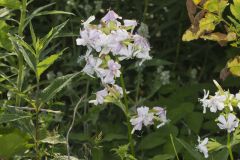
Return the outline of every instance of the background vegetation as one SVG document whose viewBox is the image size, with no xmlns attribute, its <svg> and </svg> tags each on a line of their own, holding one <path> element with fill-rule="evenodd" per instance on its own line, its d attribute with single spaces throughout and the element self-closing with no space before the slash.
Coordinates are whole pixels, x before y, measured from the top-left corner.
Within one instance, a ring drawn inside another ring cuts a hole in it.
<svg viewBox="0 0 240 160">
<path fill-rule="evenodd" d="M 215 91 L 212 79 L 216 79 L 221 83 L 223 88 L 229 88 L 235 92 L 240 87 L 239 78 L 229 77 L 224 81 L 219 80 L 219 73 L 225 66 L 227 60 L 239 54 L 239 48 L 223 47 L 216 43 L 202 40 L 187 42 L 182 42 L 182 35 L 190 25 L 185 0 L 103 0 L 35 0 L 28 5 L 27 15 L 37 11 L 41 6 L 50 5 L 42 11 L 51 11 L 55 10 L 69 12 L 75 14 L 51 14 L 34 17 L 31 22 L 37 37 L 42 37 L 48 33 L 51 28 L 69 20 L 65 26 L 47 47 L 43 54 L 59 53 L 62 49 L 67 48 L 58 60 L 42 74 L 40 90 L 45 88 L 56 77 L 81 71 L 84 65 L 82 57 L 85 53 L 85 49 L 76 46 L 75 40 L 78 36 L 82 21 L 92 15 L 101 18 L 110 8 L 123 17 L 130 19 L 137 19 L 143 30 L 148 36 L 151 46 L 151 54 L 153 59 L 138 67 L 135 62 L 130 61 L 123 65 L 126 87 L 129 91 L 131 110 L 135 110 L 137 106 L 145 105 L 150 106 L 160 105 L 166 108 L 168 117 L 172 122 L 160 129 L 148 128 L 133 135 L 136 142 L 136 154 L 138 159 L 144 160 L 148 159 L 157 160 L 176 159 L 172 142 L 173 141 L 181 159 L 189 160 L 194 158 L 185 150 L 178 140 L 184 140 L 193 146 L 196 144 L 197 136 L 207 134 L 214 135 L 219 131 L 214 121 L 214 114 L 208 113 L 203 118 L 202 109 L 198 101 L 198 97 L 202 96 L 203 87 Z M 127 129 L 123 113 L 117 108 L 111 105 L 93 106 L 87 102 L 94 97 L 93 93 L 97 91 L 99 83 L 85 75 L 74 77 L 66 87 L 47 103 L 47 109 L 62 112 L 60 113 L 41 112 L 41 124 L 45 129 L 41 130 L 41 154 L 52 159 L 67 154 L 65 137 L 72 121 L 74 108 L 78 102 L 80 97 L 84 97 L 77 109 L 75 122 L 69 137 L 71 155 L 80 159 L 107 160 L 120 159 L 113 149 L 128 143 L 127 136 Z M 15 34 L 18 25 L 12 19 L 20 20 L 20 13 L 17 7 L 8 6 L 10 10 L 7 16 L 0 14 L 0 33 L 1 59 L 0 70 L 2 77 L 1 83 L 0 134 L 0 157 L 4 159 L 22 159 L 31 157 L 35 153 L 30 149 L 32 143 L 26 130 L 31 128 L 34 118 L 30 121 L 26 116 L 32 116 L 24 111 L 6 107 L 5 103 L 11 105 L 11 91 L 7 86 L 6 77 L 15 82 L 17 78 L 11 74 L 17 64 L 16 58 L 9 56 L 13 47 L 8 33 Z M 35 82 L 35 75 L 26 67 L 26 77 L 23 85 L 23 89 L 29 89 Z M 31 43 L 30 27 L 28 25 L 23 31 L 25 41 Z M 165 84 L 162 75 L 163 71 L 170 71 L 169 83 Z M 123 147 L 117 152 L 125 152 Z M 15 116 L 20 114 L 19 119 Z"/>
</svg>

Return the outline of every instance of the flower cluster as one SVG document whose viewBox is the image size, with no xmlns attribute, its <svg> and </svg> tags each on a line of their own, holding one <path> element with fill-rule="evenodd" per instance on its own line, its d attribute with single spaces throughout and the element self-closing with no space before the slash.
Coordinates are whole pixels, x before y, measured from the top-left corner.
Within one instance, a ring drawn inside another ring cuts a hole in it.
<svg viewBox="0 0 240 160">
<path fill-rule="evenodd" d="M 209 91 L 204 90 L 204 94 L 203 98 L 199 98 L 199 101 L 202 105 L 203 109 L 203 113 L 206 113 L 207 107 L 211 112 L 215 113 L 219 113 L 219 115 L 217 119 L 216 118 L 217 124 L 217 126 L 222 130 L 226 130 L 229 135 L 232 132 L 237 128 L 239 123 L 239 119 L 235 116 L 235 110 L 236 108 L 240 108 L 240 93 L 235 94 L 235 95 L 230 93 L 229 91 L 224 91 L 219 84 L 215 81 L 214 82 L 216 86 L 217 86 L 218 90 L 215 94 L 216 95 L 209 95 Z M 207 147 L 208 140 L 205 139 L 201 144 L 199 139 L 199 144 L 197 148 L 200 152 L 204 153 L 205 158 L 208 158 Z"/>
<path fill-rule="evenodd" d="M 92 77 L 96 77 L 100 78 L 102 83 L 105 88 L 103 90 L 96 92 L 96 100 L 89 101 L 96 105 L 104 103 L 105 98 L 111 94 L 112 90 L 119 91 L 119 96 L 122 97 L 122 88 L 115 84 L 116 78 L 120 77 L 121 73 L 121 68 L 120 61 L 127 59 L 137 58 L 141 60 L 141 63 L 146 60 L 151 59 L 149 55 L 150 47 L 148 42 L 145 38 L 138 34 L 133 32 L 136 26 L 137 26 L 137 22 L 134 20 L 123 19 L 113 11 L 111 9 L 101 20 L 100 24 L 91 24 L 95 19 L 94 15 L 90 17 L 83 23 L 83 27 L 80 32 L 80 37 L 76 39 L 77 46 L 78 45 L 87 47 L 87 52 L 84 58 L 86 62 L 83 72 L 87 74 Z"/>
<path fill-rule="evenodd" d="M 168 122 L 166 115 L 166 110 L 164 108 L 160 107 L 152 107 L 154 108 L 150 110 L 148 107 L 144 106 L 137 108 L 137 115 L 131 118 L 130 123 L 134 126 L 132 131 L 132 135 L 136 130 L 141 130 L 143 125 L 146 126 L 152 125 L 154 124 L 154 120 L 158 122 L 160 122 L 161 123 L 157 125 L 157 129 L 158 128 L 164 125 Z"/>
</svg>

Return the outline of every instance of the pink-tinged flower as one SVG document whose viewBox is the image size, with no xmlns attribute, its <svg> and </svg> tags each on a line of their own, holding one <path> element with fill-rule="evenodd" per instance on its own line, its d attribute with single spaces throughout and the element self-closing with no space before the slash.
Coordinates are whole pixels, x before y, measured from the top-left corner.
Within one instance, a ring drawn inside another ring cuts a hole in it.
<svg viewBox="0 0 240 160">
<path fill-rule="evenodd" d="M 216 124 L 218 125 L 220 129 L 223 129 L 228 131 L 228 133 L 230 133 L 235 130 L 236 127 L 237 129 L 239 121 L 235 115 L 231 113 L 229 113 L 227 117 L 227 119 L 222 115 L 221 114 L 218 118 L 218 121 L 221 122 Z"/>
<path fill-rule="evenodd" d="M 121 87 L 117 85 L 113 85 L 114 89 L 118 92 L 121 97 L 123 96 L 123 91 L 122 87 Z"/>
<path fill-rule="evenodd" d="M 157 127 L 158 128 L 162 127 L 164 125 L 168 122 L 166 114 L 166 110 L 164 108 L 160 107 L 154 107 L 153 110 L 154 110 L 156 115 L 157 115 L 161 122 Z"/>
<path fill-rule="evenodd" d="M 137 26 L 137 24 L 136 20 L 126 20 L 128 19 L 124 20 L 124 26 L 129 27 L 129 26 L 133 26 L 133 27 Z"/>
<path fill-rule="evenodd" d="M 142 107 L 137 108 L 137 113 L 138 113 L 137 117 L 131 118 L 131 120 L 130 121 L 133 126 L 134 126 L 133 129 L 131 133 L 133 134 L 135 130 L 141 130 L 143 125 L 145 126 L 152 125 L 153 123 L 154 115 L 153 113 L 149 113 L 149 108 L 144 106 Z"/>
<path fill-rule="evenodd" d="M 208 150 L 206 145 L 208 144 L 208 138 L 205 138 L 202 142 L 199 136 L 198 138 L 198 143 L 199 143 L 197 147 L 196 147 L 199 151 L 199 152 L 203 153 L 205 158 L 208 158 L 209 154 L 208 156 Z"/>
<path fill-rule="evenodd" d="M 124 48 L 125 48 L 127 47 L 123 44 L 123 40 L 124 41 L 128 39 L 130 39 L 130 35 L 129 34 L 126 30 L 120 29 L 115 31 L 114 32 L 113 30 L 109 36 L 109 41 L 110 41 L 108 45 L 108 46 L 111 50 L 113 53 L 113 55 L 118 55 L 120 51 Z"/>
<path fill-rule="evenodd" d="M 107 14 L 101 19 L 103 22 L 107 23 L 111 21 L 114 21 L 118 19 L 122 19 L 122 17 L 121 17 L 113 11 L 111 10 L 109 10 Z"/>
<path fill-rule="evenodd" d="M 121 72 L 120 71 L 121 65 L 119 63 L 112 61 L 114 60 L 109 60 L 108 63 L 108 70 L 106 70 L 106 75 L 103 81 L 105 82 L 103 83 L 110 84 L 114 84 L 115 82 L 114 78 L 116 77 L 120 77 Z"/>
<path fill-rule="evenodd" d="M 122 47 L 120 51 L 118 53 L 119 57 L 120 55 L 119 60 L 121 61 L 125 59 L 128 59 L 133 58 L 133 53 L 134 55 L 135 50 L 132 44 L 130 44 L 127 46 Z"/>
<path fill-rule="evenodd" d="M 96 92 L 96 100 L 93 100 L 89 101 L 89 103 L 93 103 L 94 105 L 103 104 L 104 103 L 104 99 L 108 94 L 108 92 L 106 88 L 100 91 Z"/>
<path fill-rule="evenodd" d="M 99 30 L 93 29 L 86 29 L 80 32 L 80 37 L 82 38 L 77 38 L 76 41 L 77 45 L 87 46 L 90 47 L 94 48 L 97 52 L 100 52 L 101 50 L 101 45 L 99 43 L 100 39 L 100 35 L 102 34 Z"/>
<path fill-rule="evenodd" d="M 99 58 L 93 57 L 93 55 L 90 55 L 85 57 L 87 63 L 86 64 L 82 71 L 92 77 L 94 76 L 92 75 L 96 72 L 98 76 L 98 77 L 105 76 L 104 72 L 102 68 L 100 68 L 101 63 L 102 65 L 102 60 Z"/>
<path fill-rule="evenodd" d="M 136 54 L 133 56 L 137 56 L 135 57 L 142 59 L 142 62 L 141 63 L 146 60 L 152 59 L 151 58 L 149 54 L 150 48 L 148 41 L 143 37 L 139 35 L 134 35 L 133 37 L 134 41 L 134 45 L 135 45 L 138 51 L 134 53 Z"/>
</svg>

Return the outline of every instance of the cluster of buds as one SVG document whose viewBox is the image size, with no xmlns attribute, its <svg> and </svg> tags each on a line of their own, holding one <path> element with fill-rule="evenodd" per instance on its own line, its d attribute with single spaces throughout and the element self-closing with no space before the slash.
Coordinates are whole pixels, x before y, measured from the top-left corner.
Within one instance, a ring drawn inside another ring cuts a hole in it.
<svg viewBox="0 0 240 160">
<path fill-rule="evenodd" d="M 168 121 L 166 115 L 166 110 L 164 108 L 160 107 L 154 107 L 150 110 L 148 107 L 144 106 L 137 108 L 137 115 L 132 117 L 130 121 L 133 126 L 132 134 L 137 130 L 142 130 L 142 126 L 144 125 L 145 126 L 153 125 L 155 120 L 157 122 L 158 122 L 157 128 L 161 127 L 167 123 Z"/>
<path fill-rule="evenodd" d="M 106 98 L 113 95 L 117 98 L 121 98 L 123 94 L 123 89 L 116 84 L 116 78 L 119 78 L 121 75 L 121 67 L 120 62 L 124 60 L 129 59 L 136 58 L 141 60 L 140 65 L 144 60 L 152 59 L 149 55 L 150 47 L 148 42 L 145 38 L 138 34 L 133 32 L 138 23 L 134 20 L 124 20 L 118 15 L 114 11 L 110 10 L 101 20 L 100 24 L 89 24 L 95 20 L 94 16 L 89 17 L 83 24 L 83 27 L 80 31 L 80 37 L 76 41 L 77 45 L 83 46 L 87 46 L 87 52 L 85 57 L 86 64 L 82 71 L 92 77 L 96 77 L 100 78 L 104 89 L 96 93 L 96 100 L 92 100 L 89 102 L 96 105 L 103 104 Z"/>
<path fill-rule="evenodd" d="M 203 108 L 203 113 L 206 113 L 207 107 L 211 112 L 215 113 L 219 113 L 219 115 L 217 119 L 216 118 L 217 124 L 217 126 L 222 130 L 226 130 L 229 134 L 235 130 L 238 126 L 240 120 L 236 117 L 235 112 L 236 108 L 240 109 L 240 93 L 235 94 L 235 95 L 230 93 L 229 91 L 224 91 L 218 83 L 214 80 L 215 85 L 217 86 L 218 90 L 215 94 L 216 95 L 209 95 L 209 91 L 204 90 L 204 94 L 203 98 L 199 99 L 199 102 L 202 104 Z M 199 137 L 199 144 L 197 147 L 198 150 L 204 154 L 205 158 L 209 157 L 208 156 L 207 143 L 208 145 L 208 138 L 206 138 L 202 141 L 201 142 Z"/>
</svg>

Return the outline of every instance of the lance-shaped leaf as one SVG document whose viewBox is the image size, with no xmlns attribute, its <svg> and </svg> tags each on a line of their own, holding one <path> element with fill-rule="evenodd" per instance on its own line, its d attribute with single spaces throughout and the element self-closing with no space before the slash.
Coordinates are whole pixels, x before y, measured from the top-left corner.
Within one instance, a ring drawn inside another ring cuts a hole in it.
<svg viewBox="0 0 240 160">
<path fill-rule="evenodd" d="M 52 99 L 54 96 L 70 83 L 72 79 L 81 73 L 82 72 L 78 72 L 78 73 L 71 74 L 63 76 L 57 78 L 47 87 L 40 93 L 39 97 L 43 103 L 45 103 Z"/>
<path fill-rule="evenodd" d="M 239 56 L 235 57 L 235 58 L 228 61 L 227 63 L 227 67 L 231 73 L 232 74 L 239 77 L 240 75 L 240 56 Z"/>
<path fill-rule="evenodd" d="M 61 51 L 46 58 L 44 60 L 39 63 L 38 62 L 37 69 L 37 75 L 39 79 L 41 75 L 46 69 L 47 69 L 61 56 L 65 50 L 65 49 Z"/>
<path fill-rule="evenodd" d="M 22 54 L 24 58 L 24 59 L 30 68 L 35 72 L 36 64 L 36 60 L 35 55 L 31 52 L 34 52 L 30 46 L 25 42 L 19 38 L 17 37 L 15 37 L 9 34 L 10 35 L 9 39 L 10 39 L 17 54 Z M 26 49 L 28 50 L 25 50 Z"/>
<path fill-rule="evenodd" d="M 41 53 L 48 45 L 52 40 L 53 39 L 57 37 L 62 29 L 63 29 L 63 27 L 67 24 L 68 20 L 59 25 L 51 29 L 48 34 L 39 40 L 40 41 L 36 43 L 38 44 L 36 50 L 39 52 L 37 53 Z"/>
</svg>

